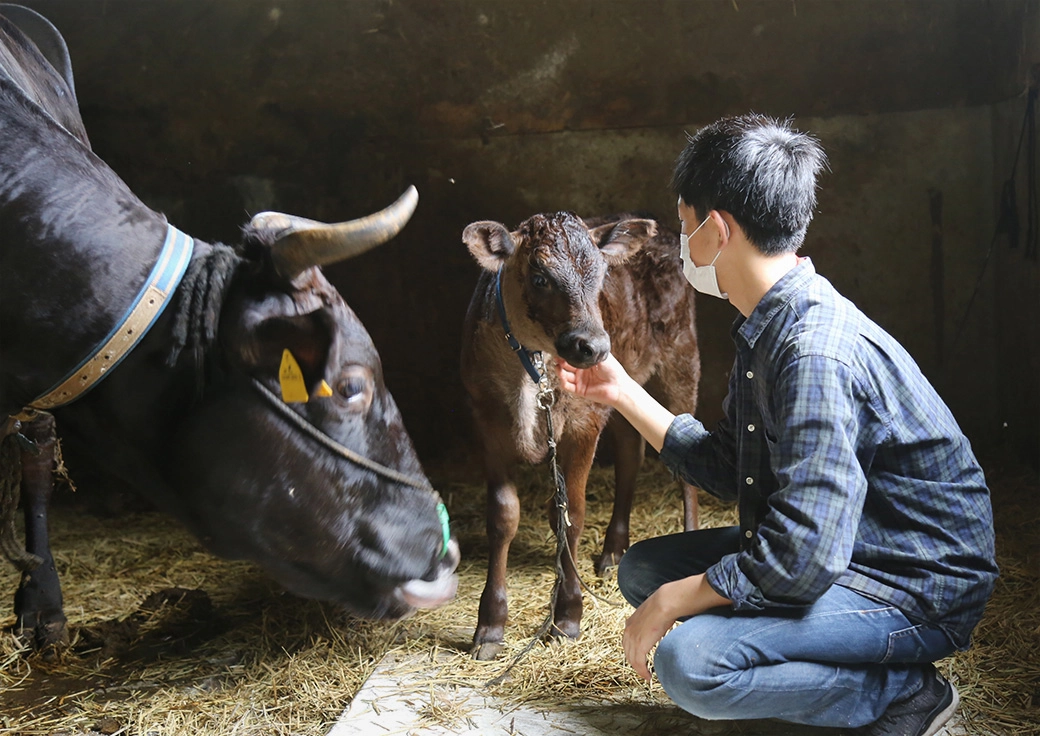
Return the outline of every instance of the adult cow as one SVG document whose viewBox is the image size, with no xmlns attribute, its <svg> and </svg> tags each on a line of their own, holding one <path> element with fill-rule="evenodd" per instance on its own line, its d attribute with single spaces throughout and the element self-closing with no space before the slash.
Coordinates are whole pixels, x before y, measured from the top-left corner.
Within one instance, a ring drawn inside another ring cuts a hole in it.
<svg viewBox="0 0 1040 736">
<path fill-rule="evenodd" d="M 383 381 L 378 353 L 366 331 L 318 266 L 350 257 L 388 240 L 402 228 L 417 204 L 414 188 L 384 212 L 331 226 L 272 212 L 254 216 L 238 249 L 191 239 L 143 204 L 107 165 L 93 154 L 80 117 L 66 47 L 54 26 L 29 9 L 4 5 L 0 12 L 0 417 L 10 415 L 4 457 L 21 455 L 27 555 L 12 549 L 12 519 L 4 519 L 5 550 L 26 568 L 16 597 L 17 626 L 43 648 L 66 638 L 60 588 L 48 544 L 46 510 L 51 488 L 55 419 L 64 440 L 180 519 L 217 555 L 254 560 L 291 591 L 307 597 L 340 602 L 361 616 L 394 617 L 453 598 L 459 554 L 440 499 L 425 477 L 399 413 Z"/>
<path fill-rule="evenodd" d="M 538 380 L 544 374 L 554 392 L 553 427 L 566 488 L 569 520 L 567 539 L 572 555 L 583 531 L 586 482 L 601 433 L 611 420 L 616 484 L 613 512 L 595 568 L 599 574 L 618 562 L 629 544 L 629 517 L 637 474 L 645 454 L 645 441 L 621 416 L 610 417 L 610 409 L 560 392 L 548 361 L 557 355 L 575 366 L 591 367 L 612 352 L 638 382 L 650 385 L 673 411 L 695 410 L 700 370 L 693 295 L 681 273 L 678 237 L 650 220 L 630 215 L 584 220 L 568 212 L 533 215 L 512 232 L 499 222 L 474 222 L 463 231 L 463 240 L 482 269 L 466 318 L 461 361 L 462 376 L 482 446 L 487 485 L 488 574 L 480 605 L 472 652 L 479 659 L 492 659 L 501 648 L 508 608 L 505 578 L 509 545 L 517 530 L 520 511 L 513 477 L 518 463 L 541 463 L 549 453 L 547 427 L 539 407 Z M 580 581 L 570 557 L 564 557 L 562 579 L 553 610 L 554 636 L 579 637 L 582 611 Z M 683 484 L 686 530 L 696 527 L 696 488 Z M 535 353 L 547 364 L 544 373 L 536 367 Z"/>
</svg>

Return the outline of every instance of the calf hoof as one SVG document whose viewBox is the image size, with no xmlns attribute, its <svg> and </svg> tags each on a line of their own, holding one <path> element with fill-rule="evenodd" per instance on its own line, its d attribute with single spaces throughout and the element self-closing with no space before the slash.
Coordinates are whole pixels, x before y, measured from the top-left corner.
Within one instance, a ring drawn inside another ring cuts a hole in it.
<svg viewBox="0 0 1040 736">
<path fill-rule="evenodd" d="M 580 622 L 570 621 L 556 621 L 550 630 L 549 635 L 550 641 L 556 641 L 560 642 L 570 640 L 578 640 L 581 636 Z"/>
<path fill-rule="evenodd" d="M 481 661 L 491 661 L 497 658 L 504 647 L 503 642 L 484 642 L 477 644 L 475 642 L 470 652 L 474 660 Z"/>
<path fill-rule="evenodd" d="M 617 567 L 624 552 L 609 552 L 605 551 L 594 561 L 594 570 L 597 576 L 605 578 L 610 570 Z"/>
</svg>

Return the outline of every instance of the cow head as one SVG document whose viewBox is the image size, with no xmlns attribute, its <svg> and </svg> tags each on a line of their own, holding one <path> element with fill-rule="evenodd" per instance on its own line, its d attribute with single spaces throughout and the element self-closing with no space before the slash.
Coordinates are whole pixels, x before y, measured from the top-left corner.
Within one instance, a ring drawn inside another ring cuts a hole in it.
<svg viewBox="0 0 1040 736">
<path fill-rule="evenodd" d="M 176 469 L 182 493 L 190 494 L 191 526 L 212 550 L 225 556 L 253 559 L 292 592 L 308 597 L 341 602 L 361 616 L 396 617 L 452 599 L 457 583 L 458 544 L 448 534 L 438 495 L 428 485 L 399 412 L 383 380 L 380 358 L 366 329 L 314 264 L 338 261 L 337 241 L 346 240 L 353 255 L 393 236 L 414 209 L 414 199 L 399 212 L 372 217 L 360 227 L 332 227 L 272 213 L 257 216 L 247 231 L 245 253 L 255 254 L 238 267 L 221 308 L 218 343 L 208 352 L 220 364 L 222 379 L 210 385 L 184 429 Z M 285 391 L 286 355 L 291 356 L 292 391 Z M 338 451 L 337 445 L 362 458 L 369 466 Z"/>
<path fill-rule="evenodd" d="M 545 351 L 560 357 L 576 367 L 588 367 L 602 361 L 610 351 L 610 338 L 604 327 L 599 305 L 599 297 L 608 267 L 625 261 L 656 233 L 656 223 L 646 219 L 628 219 L 589 229 L 579 217 L 568 212 L 536 215 L 523 222 L 514 233 L 498 222 L 484 221 L 472 223 L 463 231 L 463 240 L 480 266 L 491 272 L 501 271 L 502 297 L 513 334 L 527 349 Z"/>
</svg>

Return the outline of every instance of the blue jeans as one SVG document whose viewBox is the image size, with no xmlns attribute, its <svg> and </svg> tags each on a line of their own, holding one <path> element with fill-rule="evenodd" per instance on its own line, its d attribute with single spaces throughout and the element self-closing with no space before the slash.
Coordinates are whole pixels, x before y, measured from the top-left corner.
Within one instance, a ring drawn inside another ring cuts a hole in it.
<svg viewBox="0 0 1040 736">
<path fill-rule="evenodd" d="M 654 671 L 671 700 L 699 718 L 732 720 L 772 718 L 799 724 L 834 727 L 855 727 L 877 721 L 891 702 L 908 698 L 923 686 L 926 664 L 951 654 L 955 647 L 938 627 L 910 622 L 898 609 L 834 584 L 821 598 L 806 608 L 780 608 L 741 612 L 719 607 L 684 620 L 661 640 L 654 656 Z M 663 583 L 701 573 L 726 554 L 739 550 L 739 529 L 732 527 L 685 532 L 646 540 L 632 546 L 620 560 L 617 583 L 628 602 L 637 607 Z"/>
</svg>

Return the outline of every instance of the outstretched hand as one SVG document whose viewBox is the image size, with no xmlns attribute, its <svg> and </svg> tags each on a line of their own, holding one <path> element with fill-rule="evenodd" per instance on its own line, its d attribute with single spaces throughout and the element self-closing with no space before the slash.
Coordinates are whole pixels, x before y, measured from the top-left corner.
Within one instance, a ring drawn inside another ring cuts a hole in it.
<svg viewBox="0 0 1040 736">
<path fill-rule="evenodd" d="M 621 383 L 628 376 L 624 368 L 611 353 L 601 362 L 588 368 L 575 368 L 561 358 L 555 358 L 555 368 L 561 387 L 566 391 L 593 401 L 611 406 L 616 406 L 621 393 Z"/>
</svg>

